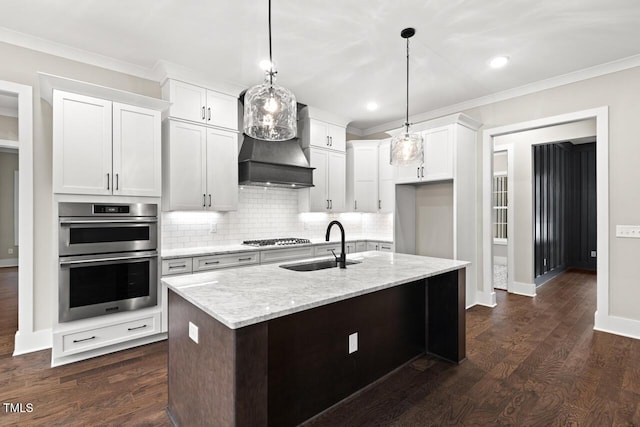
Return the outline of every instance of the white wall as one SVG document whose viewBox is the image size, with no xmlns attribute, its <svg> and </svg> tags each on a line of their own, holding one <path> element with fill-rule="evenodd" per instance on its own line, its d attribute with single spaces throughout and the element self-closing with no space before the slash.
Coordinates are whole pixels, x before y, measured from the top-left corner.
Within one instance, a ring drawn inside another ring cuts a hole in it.
<svg viewBox="0 0 640 427">
<path fill-rule="evenodd" d="M 640 182 L 640 171 L 636 159 L 640 157 L 640 145 L 638 141 L 638 118 L 640 114 L 640 103 L 637 98 L 640 91 L 640 67 L 626 70 L 557 87 L 539 92 L 467 110 L 463 112 L 483 123 L 484 128 L 492 128 L 604 106 L 609 106 L 609 222 L 610 236 L 609 301 L 610 315 L 640 321 L 640 313 L 637 303 L 640 298 L 640 288 L 637 283 L 640 272 L 640 240 L 615 238 L 615 224 L 640 224 L 640 196 L 629 192 L 631 183 Z M 482 211 L 479 197 L 478 253 L 482 255 Z M 478 155 L 479 187 L 481 192 L 482 160 Z M 478 144 L 482 141 L 481 131 L 478 136 Z M 481 260 L 477 260 L 478 269 L 482 267 Z"/>
<path fill-rule="evenodd" d="M 142 79 L 12 45 L 0 42 L 0 80 L 4 80 L 33 86 L 33 106 L 34 206 L 34 330 L 43 330 L 51 327 L 51 299 L 55 297 L 51 272 L 51 261 L 54 256 L 52 236 L 52 228 L 55 224 L 52 219 L 52 177 L 51 173 L 52 159 L 51 149 L 52 143 L 52 113 L 51 106 L 41 99 L 37 75 L 38 71 L 54 74 L 150 96 L 160 97 L 160 83 Z"/>
<path fill-rule="evenodd" d="M 494 138 L 494 145 L 497 150 L 503 145 L 513 145 L 514 176 L 512 180 L 513 184 L 513 199 L 510 203 L 514 210 L 514 234 L 510 237 L 514 246 L 515 259 L 510 261 L 514 264 L 514 280 L 521 283 L 534 284 L 533 253 L 533 224 L 532 145 L 545 143 L 560 142 L 589 137 L 594 137 L 596 133 L 596 126 L 595 119 L 566 124 L 500 136 Z"/>
</svg>

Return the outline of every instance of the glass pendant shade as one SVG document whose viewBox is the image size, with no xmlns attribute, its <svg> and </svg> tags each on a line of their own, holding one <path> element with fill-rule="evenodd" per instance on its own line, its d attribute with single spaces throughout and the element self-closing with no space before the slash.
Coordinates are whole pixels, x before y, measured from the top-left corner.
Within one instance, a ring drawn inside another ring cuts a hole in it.
<svg viewBox="0 0 640 427">
<path fill-rule="evenodd" d="M 297 117 L 296 98 L 291 91 L 274 83 L 275 78 L 269 71 L 264 83 L 252 87 L 247 90 L 244 97 L 244 133 L 253 138 L 270 141 L 283 141 L 297 137 Z"/>
<path fill-rule="evenodd" d="M 395 166 L 418 165 L 422 164 L 424 159 L 424 148 L 423 139 L 421 135 L 417 133 L 409 133 L 407 128 L 407 130 L 392 138 L 390 145 L 390 163 Z"/>
</svg>

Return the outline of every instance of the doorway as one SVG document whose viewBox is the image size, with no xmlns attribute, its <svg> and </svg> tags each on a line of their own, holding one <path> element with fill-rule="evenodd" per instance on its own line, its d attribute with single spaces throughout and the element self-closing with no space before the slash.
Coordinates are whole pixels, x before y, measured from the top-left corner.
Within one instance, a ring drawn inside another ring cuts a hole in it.
<svg viewBox="0 0 640 427">
<path fill-rule="evenodd" d="M 609 263 L 609 199 L 608 136 L 609 131 L 608 120 L 608 107 L 603 107 L 488 129 L 483 132 L 483 157 L 482 236 L 482 252 L 483 280 L 477 294 L 477 303 L 492 307 L 496 305 L 496 296 L 492 286 L 493 260 L 491 211 L 492 207 L 491 198 L 494 143 L 495 139 L 502 136 L 588 120 L 595 120 L 596 148 L 596 185 L 598 197 L 597 202 L 597 269 L 599 273 L 597 277 L 597 310 L 595 314 L 595 329 L 601 329 L 603 324 L 610 322 L 609 307 L 609 283 L 608 279 Z M 518 246 L 518 251 L 525 250 L 525 256 L 519 257 L 509 256 L 510 260 L 523 259 L 533 270 L 533 243 L 530 247 Z M 513 286 L 524 285 L 519 289 L 524 295 L 535 296 L 535 285 L 531 283 L 519 283 L 515 282 Z M 523 177 L 517 176 L 527 167 L 521 168 L 518 163 L 515 178 L 516 184 Z M 528 177 L 522 181 L 527 183 L 528 192 L 531 193 L 530 171 Z M 509 238 L 509 251 L 515 246 Z M 533 236 L 531 225 L 528 233 L 531 240 Z M 519 213 L 514 223 L 521 219 Z M 530 207 L 529 216 L 533 213 Z M 533 273 L 529 276 L 533 279 Z M 531 149 L 527 147 L 530 154 Z M 533 201 L 531 196 L 529 202 Z"/>
</svg>

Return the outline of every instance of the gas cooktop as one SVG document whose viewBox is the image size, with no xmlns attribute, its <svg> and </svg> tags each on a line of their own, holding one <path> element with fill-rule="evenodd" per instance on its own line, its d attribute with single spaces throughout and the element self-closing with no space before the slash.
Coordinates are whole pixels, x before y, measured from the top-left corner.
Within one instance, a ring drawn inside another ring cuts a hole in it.
<svg viewBox="0 0 640 427">
<path fill-rule="evenodd" d="M 311 243 L 309 239 L 293 238 L 278 238 L 274 239 L 252 240 L 243 241 L 242 243 L 245 245 L 256 246 L 267 246 L 276 245 L 281 246 Z"/>
</svg>

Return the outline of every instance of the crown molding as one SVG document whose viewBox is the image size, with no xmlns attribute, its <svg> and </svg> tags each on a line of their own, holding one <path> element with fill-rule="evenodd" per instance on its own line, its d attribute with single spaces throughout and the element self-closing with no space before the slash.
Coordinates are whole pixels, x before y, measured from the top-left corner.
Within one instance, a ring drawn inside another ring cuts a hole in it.
<svg viewBox="0 0 640 427">
<path fill-rule="evenodd" d="M 248 88 L 239 84 L 232 82 L 213 79 L 211 76 L 200 71 L 194 70 L 184 66 L 164 60 L 158 60 L 153 69 L 153 74 L 156 80 L 163 86 L 167 79 L 177 80 L 195 85 L 236 97 L 238 97 L 241 92 Z"/>
<path fill-rule="evenodd" d="M 322 110 L 318 108 L 310 106 L 306 106 L 308 107 L 302 110 L 301 118 L 309 118 L 333 124 L 337 125 L 346 129 L 349 120 L 343 117 L 327 111 Z"/>
<path fill-rule="evenodd" d="M 149 80 L 155 80 L 152 69 L 91 52 L 40 38 L 0 27 L 0 39 L 2 42 L 44 53 L 91 65 Z"/>
<path fill-rule="evenodd" d="M 454 113 L 471 109 L 498 102 L 581 81 L 621 71 L 640 66 L 640 54 L 629 57 L 554 77 L 481 97 L 410 116 L 409 121 L 414 124 Z M 404 119 L 399 119 L 361 130 L 364 135 L 370 135 L 403 127 Z"/>
<path fill-rule="evenodd" d="M 354 127 L 350 125 L 349 124 L 346 128 L 346 133 L 361 137 L 366 136 L 362 129 Z"/>
</svg>

